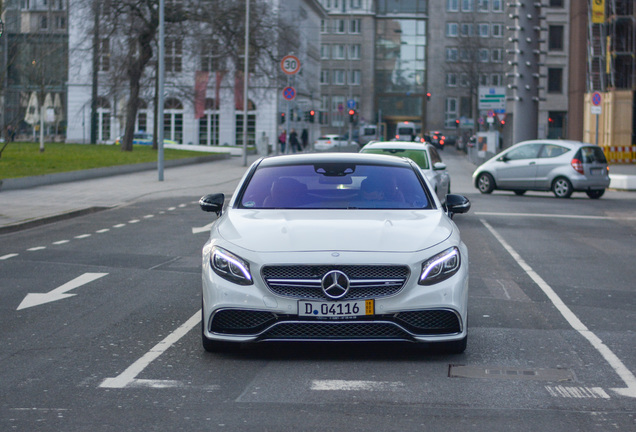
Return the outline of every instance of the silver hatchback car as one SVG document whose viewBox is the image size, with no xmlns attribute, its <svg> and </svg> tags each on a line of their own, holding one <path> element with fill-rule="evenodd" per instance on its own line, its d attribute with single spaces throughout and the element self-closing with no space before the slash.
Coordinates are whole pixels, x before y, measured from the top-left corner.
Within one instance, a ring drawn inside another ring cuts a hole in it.
<svg viewBox="0 0 636 432">
<path fill-rule="evenodd" d="M 608 164 L 602 149 L 596 145 L 576 141 L 560 140 L 532 140 L 519 143 L 500 153 L 478 167 L 473 174 L 474 185 L 484 195 L 496 190 L 510 190 L 519 195 L 523 195 L 527 190 L 540 191 L 552 191 L 557 198 L 568 198 L 576 191 L 584 192 L 592 199 L 600 198 L 610 183 Z"/>
</svg>

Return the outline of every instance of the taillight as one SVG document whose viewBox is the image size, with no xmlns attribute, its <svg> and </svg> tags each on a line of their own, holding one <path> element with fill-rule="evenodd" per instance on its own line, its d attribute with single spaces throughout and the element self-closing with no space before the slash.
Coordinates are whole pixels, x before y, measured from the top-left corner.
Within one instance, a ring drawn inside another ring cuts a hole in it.
<svg viewBox="0 0 636 432">
<path fill-rule="evenodd" d="M 582 162 L 578 159 L 574 158 L 571 162 L 571 165 L 574 170 L 581 174 L 584 174 L 584 171 Z"/>
</svg>

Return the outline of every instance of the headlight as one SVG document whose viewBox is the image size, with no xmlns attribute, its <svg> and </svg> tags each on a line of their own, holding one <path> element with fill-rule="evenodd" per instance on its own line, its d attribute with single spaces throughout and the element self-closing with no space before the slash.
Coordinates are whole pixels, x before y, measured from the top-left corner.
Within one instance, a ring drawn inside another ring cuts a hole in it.
<svg viewBox="0 0 636 432">
<path fill-rule="evenodd" d="M 452 247 L 432 257 L 423 263 L 420 277 L 418 283 L 421 285 L 431 285 L 447 279 L 454 275 L 460 269 L 460 253 L 458 247 Z"/>
<path fill-rule="evenodd" d="M 250 285 L 254 283 L 249 269 L 249 265 L 247 262 L 233 254 L 221 248 L 214 247 L 210 258 L 210 263 L 213 270 L 216 274 L 227 280 L 240 285 Z"/>
</svg>

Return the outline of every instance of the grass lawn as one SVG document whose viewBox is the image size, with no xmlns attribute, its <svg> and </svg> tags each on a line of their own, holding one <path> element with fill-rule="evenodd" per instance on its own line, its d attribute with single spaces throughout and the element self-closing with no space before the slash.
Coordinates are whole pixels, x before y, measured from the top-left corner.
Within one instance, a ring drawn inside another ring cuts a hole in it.
<svg viewBox="0 0 636 432">
<path fill-rule="evenodd" d="M 0 158 L 0 179 L 15 178 L 95 168 L 157 161 L 158 152 L 150 146 L 135 145 L 132 152 L 122 152 L 120 146 L 112 145 L 71 144 L 57 143 L 45 143 L 45 149 L 44 153 L 39 153 L 39 143 L 27 142 L 14 142 L 7 145 L 2 152 Z M 204 156 L 199 152 L 169 149 L 164 149 L 164 160 L 169 160 Z M 1 150 L 5 143 L 0 143 Z"/>
</svg>

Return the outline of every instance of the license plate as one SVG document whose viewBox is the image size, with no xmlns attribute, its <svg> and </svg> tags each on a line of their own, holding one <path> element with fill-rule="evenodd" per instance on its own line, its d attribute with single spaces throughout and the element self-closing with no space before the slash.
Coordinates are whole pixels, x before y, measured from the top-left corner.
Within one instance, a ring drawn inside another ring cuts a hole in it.
<svg viewBox="0 0 636 432">
<path fill-rule="evenodd" d="M 331 302 L 299 301 L 298 305 L 299 316 L 314 317 L 344 318 L 353 317 L 374 315 L 374 300 L 369 300 L 348 301 L 338 302 Z"/>
<path fill-rule="evenodd" d="M 591 170 L 591 174 L 594 175 L 601 175 L 603 171 L 603 169 L 601 168 L 592 168 Z"/>
</svg>

